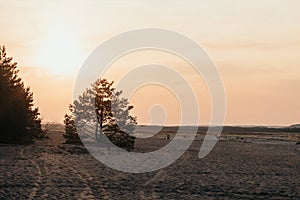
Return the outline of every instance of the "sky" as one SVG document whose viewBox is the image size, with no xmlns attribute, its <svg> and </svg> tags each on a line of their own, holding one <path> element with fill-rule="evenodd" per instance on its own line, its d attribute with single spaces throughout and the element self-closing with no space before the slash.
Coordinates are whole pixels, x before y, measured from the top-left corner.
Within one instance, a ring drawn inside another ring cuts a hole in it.
<svg viewBox="0 0 300 200">
<path fill-rule="evenodd" d="M 178 1 L 174 0 L 156 1 L 131 0 L 123 1 L 119 0 L 55 1 L 34 1 L 0 0 L 0 45 L 5 45 L 9 54 L 18 64 L 20 75 L 25 83 L 34 92 L 35 104 L 39 107 L 43 121 L 62 122 L 64 114 L 68 111 L 68 105 L 72 102 L 74 86 L 78 72 L 90 53 L 98 46 L 109 38 L 122 32 L 140 28 L 149 27 L 168 29 L 181 33 L 192 39 L 204 48 L 211 59 L 217 67 L 222 77 L 227 97 L 227 108 L 225 124 L 230 125 L 288 125 L 300 123 L 300 9 L 300 0 L 244 0 Z M 197 97 L 201 113 L 200 124 L 208 124 L 211 116 L 210 96 L 201 77 L 196 75 L 189 64 L 177 57 L 163 52 L 143 51 L 124 56 L 112 64 L 111 70 L 107 72 L 107 78 L 114 80 L 120 79 L 120 73 L 124 72 L 134 66 L 151 63 L 161 63 L 176 68 L 188 79 Z M 135 106 L 133 114 L 137 116 L 139 124 L 149 124 L 153 113 L 153 121 L 164 121 L 166 125 L 172 125 L 180 123 L 180 108 L 174 94 L 164 88 L 155 85 L 142 87 L 129 100 Z M 162 105 L 167 115 L 167 119 L 159 119 L 166 114 L 156 104 Z M 174 83 L 176 87 L 180 87 L 180 83 Z"/>
</svg>

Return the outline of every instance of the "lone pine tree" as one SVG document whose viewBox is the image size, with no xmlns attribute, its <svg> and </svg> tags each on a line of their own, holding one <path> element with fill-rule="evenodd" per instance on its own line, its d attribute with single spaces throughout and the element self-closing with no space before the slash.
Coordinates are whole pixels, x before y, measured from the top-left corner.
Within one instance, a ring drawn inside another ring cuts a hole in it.
<svg viewBox="0 0 300 200">
<path fill-rule="evenodd" d="M 66 132 L 65 136 L 68 142 L 68 134 L 71 140 L 75 137 L 74 134 L 75 129 L 69 126 L 75 123 L 76 121 L 77 127 L 89 125 L 93 127 L 92 130 L 95 130 L 95 136 L 96 140 L 101 140 L 101 134 L 105 134 L 109 138 L 111 142 L 120 147 L 130 149 L 134 148 L 134 137 L 130 135 L 134 130 L 137 123 L 136 117 L 131 116 L 129 111 L 134 108 L 129 103 L 128 99 L 121 97 L 122 91 L 118 91 L 113 87 L 113 83 L 105 79 L 99 79 L 91 85 L 92 87 L 85 90 L 74 103 L 70 107 L 71 115 L 66 115 L 65 118 Z"/>
<path fill-rule="evenodd" d="M 80 144 L 81 142 L 80 138 L 77 131 L 74 120 L 74 116 L 71 114 L 65 114 L 64 119 L 65 129 L 65 133 L 63 135 L 66 140 L 66 143 L 74 144 L 76 143 Z M 72 105 L 70 105 L 69 109 L 73 114 L 73 109 Z"/>
<path fill-rule="evenodd" d="M 18 75 L 17 63 L 12 61 L 13 59 L 12 57 L 8 57 L 4 46 L 0 46 L 0 113 L 0 143 L 28 143 L 33 142 L 35 136 L 38 136 L 42 134 L 41 121 L 39 117 L 39 113 L 38 108 L 34 108 L 33 99 L 33 93 L 31 92 L 29 87 L 25 87 L 21 79 Z"/>
</svg>

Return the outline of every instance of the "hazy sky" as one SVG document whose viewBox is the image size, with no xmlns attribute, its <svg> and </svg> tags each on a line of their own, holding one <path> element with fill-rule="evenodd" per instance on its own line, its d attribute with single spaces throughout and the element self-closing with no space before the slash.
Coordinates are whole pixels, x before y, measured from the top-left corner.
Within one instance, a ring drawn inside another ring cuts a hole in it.
<svg viewBox="0 0 300 200">
<path fill-rule="evenodd" d="M 24 82 L 29 85 L 34 93 L 35 101 L 40 110 L 45 121 L 56 121 L 61 122 L 69 104 L 72 100 L 73 89 L 76 77 L 81 65 L 92 50 L 108 38 L 122 32 L 134 29 L 146 27 L 164 28 L 177 31 L 191 38 L 205 48 L 210 57 L 219 69 L 223 79 L 227 97 L 227 111 L 226 124 L 234 124 L 287 125 L 300 122 L 300 0 L 248 0 L 174 1 L 111 0 L 103 1 L 99 0 L 91 1 L 26 1 L 2 0 L 0 4 L 0 44 L 6 46 L 9 54 L 17 61 Z M 130 99 L 135 107 L 134 114 L 138 116 L 139 123 L 149 123 L 148 109 L 154 104 L 161 103 L 169 113 L 167 124 L 177 124 L 179 119 L 177 102 L 172 94 L 158 87 L 145 88 Z M 114 64 L 116 68 L 152 62 L 157 62 L 174 66 L 190 77 L 191 84 L 201 82 L 200 77 L 193 76 L 194 72 L 187 70 L 189 65 L 174 56 L 148 51 L 126 56 Z M 201 124 L 208 124 L 210 115 L 210 102 L 208 94 L 203 83 L 200 88 L 195 88 L 201 110 Z M 111 78 L 119 77 L 113 69 L 107 76 Z"/>
</svg>

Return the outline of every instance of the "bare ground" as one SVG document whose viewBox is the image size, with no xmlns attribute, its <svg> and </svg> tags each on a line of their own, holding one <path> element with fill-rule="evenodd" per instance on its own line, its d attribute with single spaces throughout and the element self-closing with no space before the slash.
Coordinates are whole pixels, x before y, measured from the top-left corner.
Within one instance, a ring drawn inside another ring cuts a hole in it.
<svg viewBox="0 0 300 200">
<path fill-rule="evenodd" d="M 208 156 L 202 160 L 198 158 L 199 148 L 201 144 L 201 139 L 195 141 L 187 152 L 178 160 L 170 166 L 155 172 L 140 174 L 123 173 L 109 168 L 97 161 L 80 146 L 63 144 L 62 133 L 57 132 L 50 135 L 50 139 L 38 141 L 33 145 L 26 146 L 8 145 L 0 145 L 0 199 L 300 199 L 300 146 L 293 141 L 273 140 L 269 138 L 259 138 L 247 136 L 243 137 L 235 135 L 222 138 Z M 169 142 L 160 138 L 148 139 L 138 140 L 136 144 L 137 151 L 150 151 Z"/>
</svg>

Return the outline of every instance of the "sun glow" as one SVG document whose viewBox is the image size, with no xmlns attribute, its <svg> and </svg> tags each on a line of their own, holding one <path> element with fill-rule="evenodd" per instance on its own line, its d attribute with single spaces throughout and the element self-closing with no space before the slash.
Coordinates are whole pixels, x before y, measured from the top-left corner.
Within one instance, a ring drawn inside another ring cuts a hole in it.
<svg viewBox="0 0 300 200">
<path fill-rule="evenodd" d="M 46 35 L 40 42 L 39 45 L 39 49 L 37 53 L 37 65 L 41 67 L 45 68 L 51 73 L 61 75 L 61 74 L 72 73 L 76 71 L 80 67 L 84 54 L 80 47 L 79 40 L 75 35 L 71 28 L 69 27 L 67 23 L 56 24 L 54 27 L 49 27 L 49 31 L 48 29 Z"/>
</svg>

